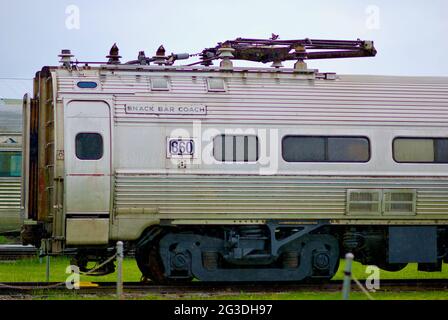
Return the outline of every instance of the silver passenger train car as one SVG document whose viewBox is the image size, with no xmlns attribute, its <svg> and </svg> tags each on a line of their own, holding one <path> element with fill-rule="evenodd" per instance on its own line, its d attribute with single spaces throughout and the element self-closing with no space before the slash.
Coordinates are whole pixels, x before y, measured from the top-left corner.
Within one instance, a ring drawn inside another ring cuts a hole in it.
<svg viewBox="0 0 448 320">
<path fill-rule="evenodd" d="M 118 239 L 136 249 L 136 258 L 143 275 L 156 281 L 199 279 L 209 281 L 295 281 L 307 279 L 330 279 L 337 269 L 340 257 L 347 252 L 353 252 L 357 260 L 365 264 L 375 264 L 386 270 L 399 270 L 411 262 L 418 262 L 420 270 L 438 270 L 447 258 L 448 186 L 448 78 L 351 75 L 339 75 L 308 69 L 304 60 L 313 59 L 375 56 L 376 50 L 370 41 L 304 40 L 281 41 L 239 38 L 202 51 L 200 62 L 176 67 L 174 61 L 190 56 L 186 54 L 166 55 L 162 46 L 152 58 L 140 52 L 137 60 L 121 64 L 117 46 L 111 49 L 108 62 L 97 66 L 87 62 L 74 62 L 70 51 L 61 52 L 61 66 L 45 67 L 35 75 L 33 96 L 25 96 L 23 203 L 25 218 L 22 241 L 41 246 L 49 253 L 63 253 L 66 248 L 78 248 L 76 263 L 86 271 L 88 261 L 104 261 L 112 254 L 110 250 Z M 272 63 L 270 68 L 234 67 L 233 59 Z M 293 68 L 283 68 L 282 61 L 297 60 Z M 105 265 L 104 273 L 114 270 L 112 265 Z"/>
<path fill-rule="evenodd" d="M 1 99 L 0 102 L 0 233 L 19 233 L 21 226 L 20 210 L 21 182 L 21 173 L 22 165 L 21 161 L 22 143 L 22 100 L 8 99 Z"/>
</svg>

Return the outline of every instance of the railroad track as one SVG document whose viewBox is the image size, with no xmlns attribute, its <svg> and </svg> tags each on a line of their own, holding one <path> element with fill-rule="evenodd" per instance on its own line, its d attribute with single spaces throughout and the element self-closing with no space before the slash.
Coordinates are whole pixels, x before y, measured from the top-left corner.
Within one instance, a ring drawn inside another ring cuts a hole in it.
<svg viewBox="0 0 448 320">
<path fill-rule="evenodd" d="M 280 284 L 276 283 L 262 283 L 258 284 L 248 283 L 225 283 L 193 282 L 187 285 L 157 285 L 152 283 L 130 282 L 124 284 L 124 294 L 143 294 L 180 295 L 191 294 L 221 294 L 225 295 L 245 293 L 274 293 L 308 291 L 324 291 L 329 292 L 340 291 L 342 287 L 342 281 L 332 281 L 325 283 Z M 0 284 L 0 296 L 10 296 L 43 295 L 76 292 L 77 294 L 110 295 L 115 293 L 116 289 L 116 284 L 112 282 L 95 282 L 81 283 L 80 289 L 76 290 L 70 290 L 66 288 L 65 284 L 57 283 L 37 282 L 19 283 L 4 283 Z M 415 291 L 440 290 L 448 288 L 448 279 L 420 279 L 418 280 L 382 280 L 380 284 L 380 290 L 397 291 Z M 352 291 L 359 291 L 359 288 L 352 282 Z"/>
<path fill-rule="evenodd" d="M 38 252 L 38 251 L 35 247 L 31 246 L 13 245 L 0 245 L 0 260 L 16 260 L 18 259 L 37 256 Z"/>
</svg>

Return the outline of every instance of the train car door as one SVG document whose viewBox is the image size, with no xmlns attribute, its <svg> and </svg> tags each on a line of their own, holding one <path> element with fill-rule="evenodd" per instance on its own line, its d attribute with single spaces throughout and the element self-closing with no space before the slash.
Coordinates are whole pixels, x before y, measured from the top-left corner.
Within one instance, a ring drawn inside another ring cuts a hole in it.
<svg viewBox="0 0 448 320">
<path fill-rule="evenodd" d="M 73 101 L 67 104 L 65 111 L 65 122 L 64 135 L 65 152 L 64 156 L 66 172 L 65 191 L 65 200 L 67 224 L 66 229 L 66 244 L 96 244 L 107 243 L 109 235 L 109 223 L 111 183 L 111 145 L 110 112 L 109 105 L 101 101 Z"/>
</svg>

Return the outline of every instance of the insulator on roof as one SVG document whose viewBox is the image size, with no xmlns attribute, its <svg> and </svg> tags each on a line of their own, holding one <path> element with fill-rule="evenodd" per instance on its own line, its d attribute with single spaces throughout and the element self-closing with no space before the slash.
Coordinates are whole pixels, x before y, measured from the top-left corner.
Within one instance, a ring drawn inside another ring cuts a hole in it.
<svg viewBox="0 0 448 320">
<path fill-rule="evenodd" d="M 165 56 L 165 48 L 162 46 L 164 45 L 160 45 L 156 52 L 156 54 L 153 58 L 154 63 L 158 65 L 166 65 L 167 63 L 168 57 Z"/>
<path fill-rule="evenodd" d="M 163 45 L 160 45 L 156 52 L 156 56 L 165 56 L 165 49 Z"/>
<path fill-rule="evenodd" d="M 58 62 L 62 63 L 63 66 L 69 68 L 71 67 L 71 58 L 75 56 L 71 54 L 71 50 L 67 49 L 62 49 L 61 52 L 62 53 L 57 56 L 60 57 L 60 61 Z"/>
<path fill-rule="evenodd" d="M 145 53 L 144 51 L 140 51 L 138 55 L 138 61 L 140 64 L 141 65 L 147 65 L 148 63 L 146 58 Z"/>
<path fill-rule="evenodd" d="M 228 45 L 223 44 L 217 51 L 218 51 L 218 55 L 222 60 L 220 64 L 220 68 L 223 69 L 231 69 L 233 68 L 233 64 L 231 60 L 232 59 L 234 58 L 233 52 L 234 54 L 235 50 L 236 49 L 234 49 Z"/>
<path fill-rule="evenodd" d="M 108 62 L 108 64 L 120 64 L 120 60 L 121 56 L 119 54 L 119 49 L 115 42 L 114 44 L 111 48 L 108 56 L 105 57 L 109 59 Z"/>
</svg>

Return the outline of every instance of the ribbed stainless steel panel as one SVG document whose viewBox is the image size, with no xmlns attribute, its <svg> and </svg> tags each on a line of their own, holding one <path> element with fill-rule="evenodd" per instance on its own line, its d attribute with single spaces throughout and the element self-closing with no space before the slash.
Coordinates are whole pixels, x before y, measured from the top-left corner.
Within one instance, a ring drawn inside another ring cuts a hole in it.
<svg viewBox="0 0 448 320">
<path fill-rule="evenodd" d="M 0 178 L 0 211 L 15 210 L 20 210 L 20 190 L 21 192 L 20 178 Z"/>
<path fill-rule="evenodd" d="M 218 214 L 250 214 L 278 214 L 291 214 L 298 218 L 309 215 L 339 217 L 345 215 L 346 207 L 346 189 L 373 189 L 417 189 L 417 215 L 424 217 L 436 216 L 441 219 L 448 218 L 448 180 L 444 179 L 391 177 L 391 178 L 331 177 L 283 176 L 193 175 L 138 175 L 121 173 L 116 176 L 114 201 L 116 209 L 139 208 L 151 209 L 160 214 L 197 214 L 201 213 Z"/>
<path fill-rule="evenodd" d="M 0 178 L 0 231 L 9 231 L 16 230 L 20 229 L 20 203 L 21 189 L 20 178 Z"/>
<path fill-rule="evenodd" d="M 303 80 L 291 81 L 260 80 L 254 79 L 243 81 L 235 77 L 227 79 L 228 93 L 206 93 L 203 83 L 183 88 L 173 80 L 173 91 L 169 93 L 153 93 L 149 96 L 137 91 L 133 97 L 118 96 L 116 100 L 115 121 L 138 122 L 164 121 L 164 119 L 148 115 L 131 115 L 125 113 L 124 106 L 128 103 L 150 102 L 191 103 L 207 103 L 207 116 L 202 120 L 214 122 L 240 121 L 277 124 L 302 123 L 327 123 L 374 124 L 378 125 L 391 124 L 448 123 L 448 84 L 436 83 L 429 86 L 397 82 L 393 83 L 388 82 L 370 83 L 366 77 L 357 77 L 358 82 L 345 81 L 343 77 L 339 81 L 317 80 L 312 83 Z M 181 118 L 188 119 L 188 115 Z"/>
<path fill-rule="evenodd" d="M 186 72 L 172 70 L 165 72 L 143 72 L 139 74 L 102 72 L 101 75 L 92 73 L 79 79 L 62 75 L 58 78 L 60 93 L 82 93 L 74 87 L 77 80 L 96 79 L 101 83 L 100 89 L 88 93 L 109 94 L 116 94 L 115 122 L 171 122 L 198 119 L 198 116 L 162 117 L 147 115 L 126 114 L 125 105 L 129 103 L 202 103 L 207 105 L 207 114 L 202 120 L 215 123 L 235 122 L 277 124 L 324 124 L 401 125 L 448 124 L 448 78 L 428 77 L 358 76 L 339 76 L 339 80 L 326 80 L 322 79 L 310 80 L 298 79 L 295 74 L 253 73 L 246 73 Z M 211 76 L 225 77 L 227 92 L 207 92 L 206 78 Z M 170 79 L 171 91 L 150 91 L 150 78 L 164 76 Z"/>
<path fill-rule="evenodd" d="M 427 188 L 425 189 L 419 190 L 418 194 L 417 203 L 417 211 L 419 214 L 432 215 L 444 215 L 448 217 L 448 190 L 445 188 Z"/>
</svg>

